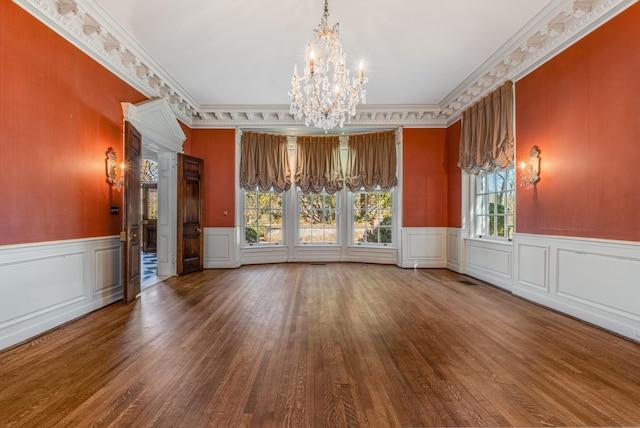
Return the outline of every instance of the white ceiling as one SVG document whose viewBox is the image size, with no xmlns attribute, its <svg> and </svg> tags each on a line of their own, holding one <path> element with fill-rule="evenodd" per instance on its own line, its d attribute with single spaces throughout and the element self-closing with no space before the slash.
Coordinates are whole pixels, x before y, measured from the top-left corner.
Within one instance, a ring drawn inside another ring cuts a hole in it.
<svg viewBox="0 0 640 428">
<path fill-rule="evenodd" d="M 323 10 L 323 0 L 280 0 L 274 1 L 236 0 L 96 0 L 188 93 L 199 105 L 276 105 L 289 103 L 288 95 L 294 64 L 303 69 L 305 44 L 312 39 L 312 30 L 319 24 Z M 332 0 L 329 4 L 329 25 L 340 22 L 340 38 L 347 56 L 348 66 L 355 72 L 360 59 L 365 62 L 369 81 L 367 88 L 369 104 L 438 104 L 547 6 L 550 0 Z"/>
<path fill-rule="evenodd" d="M 258 0 L 13 0 L 149 98 L 166 97 L 177 117 L 193 128 L 219 128 L 232 127 L 298 130 L 302 124 L 290 114 L 288 97 L 294 65 L 301 71 L 305 60 L 303 52 L 322 16 L 324 0 L 277 0 L 269 2 Z M 406 126 L 446 127 L 458 118 L 463 110 L 507 79 L 516 80 L 638 0 L 329 0 L 329 25 L 340 23 L 340 38 L 347 56 L 347 65 L 355 74 L 358 62 L 364 61 L 367 75 L 367 104 L 358 106 L 357 113 L 347 126 L 355 129 Z"/>
</svg>

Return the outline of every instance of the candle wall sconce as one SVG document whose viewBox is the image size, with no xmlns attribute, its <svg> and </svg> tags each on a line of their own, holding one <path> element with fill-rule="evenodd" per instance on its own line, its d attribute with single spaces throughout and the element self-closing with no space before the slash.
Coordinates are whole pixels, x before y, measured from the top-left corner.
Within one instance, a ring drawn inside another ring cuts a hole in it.
<svg viewBox="0 0 640 428">
<path fill-rule="evenodd" d="M 540 179 L 540 150 L 537 146 L 533 146 L 530 151 L 527 162 L 521 162 L 521 175 L 520 186 L 527 188 L 537 183 Z"/>
<path fill-rule="evenodd" d="M 107 182 L 111 187 L 115 187 L 117 191 L 121 191 L 123 186 L 123 182 L 122 178 L 118 180 L 117 177 L 117 156 L 115 150 L 111 147 L 109 147 L 106 152 L 106 157 L 105 162 L 106 170 Z M 121 169 L 123 169 L 125 165 L 121 164 Z"/>
</svg>

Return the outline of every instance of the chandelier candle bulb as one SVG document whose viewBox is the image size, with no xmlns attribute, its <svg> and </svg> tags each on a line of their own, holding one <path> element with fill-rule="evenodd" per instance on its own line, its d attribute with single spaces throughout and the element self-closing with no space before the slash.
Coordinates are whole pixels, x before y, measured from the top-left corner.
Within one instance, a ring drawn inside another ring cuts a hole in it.
<svg viewBox="0 0 640 428">
<path fill-rule="evenodd" d="M 359 80 L 360 84 L 362 84 L 364 79 L 364 63 L 361 61 L 359 65 Z"/>
<path fill-rule="evenodd" d="M 309 63 L 310 72 L 313 73 L 314 73 L 315 59 L 315 51 L 311 49 Z"/>
</svg>

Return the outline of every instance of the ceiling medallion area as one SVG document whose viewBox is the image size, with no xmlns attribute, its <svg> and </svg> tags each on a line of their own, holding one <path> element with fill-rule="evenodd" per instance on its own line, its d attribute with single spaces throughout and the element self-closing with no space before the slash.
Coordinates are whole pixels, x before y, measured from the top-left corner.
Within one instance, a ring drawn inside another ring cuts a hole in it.
<svg viewBox="0 0 640 428">
<path fill-rule="evenodd" d="M 230 128 L 240 126 L 300 126 L 304 122 L 293 115 L 289 106 L 215 106 L 199 105 L 160 65 L 97 4 L 89 0 L 12 0 L 126 82 L 149 98 L 166 98 L 177 118 L 193 128 Z M 576 40 L 633 4 L 636 0 L 553 0 L 545 16 L 509 41 L 498 54 L 488 60 L 437 105 L 368 105 L 359 108 L 349 122 L 351 126 L 386 127 L 390 126 L 445 127 L 457 120 L 463 110 L 506 80 L 516 80 L 571 44 Z"/>
</svg>

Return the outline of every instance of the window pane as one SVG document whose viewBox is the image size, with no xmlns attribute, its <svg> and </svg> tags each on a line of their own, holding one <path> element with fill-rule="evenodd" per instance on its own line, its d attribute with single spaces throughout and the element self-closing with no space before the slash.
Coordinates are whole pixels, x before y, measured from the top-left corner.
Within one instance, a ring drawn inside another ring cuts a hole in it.
<svg viewBox="0 0 640 428">
<path fill-rule="evenodd" d="M 266 237 L 265 228 L 263 227 L 258 227 L 254 229 L 256 229 L 258 238 L 258 242 L 266 242 Z"/>
<path fill-rule="evenodd" d="M 248 244 L 271 243 L 281 243 L 283 239 L 282 234 L 283 206 L 283 196 L 272 192 L 244 191 L 244 241 Z"/>
<path fill-rule="evenodd" d="M 495 175 L 493 174 L 487 174 L 487 183 L 486 192 L 492 193 L 496 191 L 495 179 Z"/>
<path fill-rule="evenodd" d="M 336 195 L 320 194 L 313 194 L 305 195 L 298 191 L 299 224 L 298 229 L 298 241 L 302 243 L 336 243 L 338 234 L 335 230 L 337 228 L 336 219 L 336 213 L 335 209 L 337 200 Z M 327 233 L 328 224 L 333 230 L 333 232 Z"/>
<path fill-rule="evenodd" d="M 248 243 L 257 243 L 258 241 L 258 236 L 256 228 L 246 227 L 245 230 L 245 242 Z"/>
<path fill-rule="evenodd" d="M 383 243 L 392 243 L 392 228 L 390 227 L 380 227 L 380 242 Z"/>
<path fill-rule="evenodd" d="M 511 214 L 515 213 L 515 195 L 513 191 L 512 191 L 508 193 L 507 198 L 507 211 L 510 215 Z"/>
<path fill-rule="evenodd" d="M 365 192 L 353 194 L 354 206 L 353 219 L 353 243 L 365 243 L 375 245 L 392 243 L 393 207 L 393 196 L 392 192 Z"/>
<path fill-rule="evenodd" d="M 511 190 L 515 189 L 515 167 L 507 169 L 507 177 L 508 189 Z"/>
<path fill-rule="evenodd" d="M 504 172 L 498 172 L 495 174 L 496 178 L 496 191 L 502 191 L 506 190 L 506 183 L 505 176 Z"/>
<path fill-rule="evenodd" d="M 474 213 L 476 225 L 476 234 L 479 236 L 488 236 L 503 239 L 511 238 L 513 234 L 515 219 L 515 169 L 512 167 L 506 170 L 502 170 L 491 173 L 483 173 L 478 175 L 476 179 L 476 191 Z"/>
</svg>

